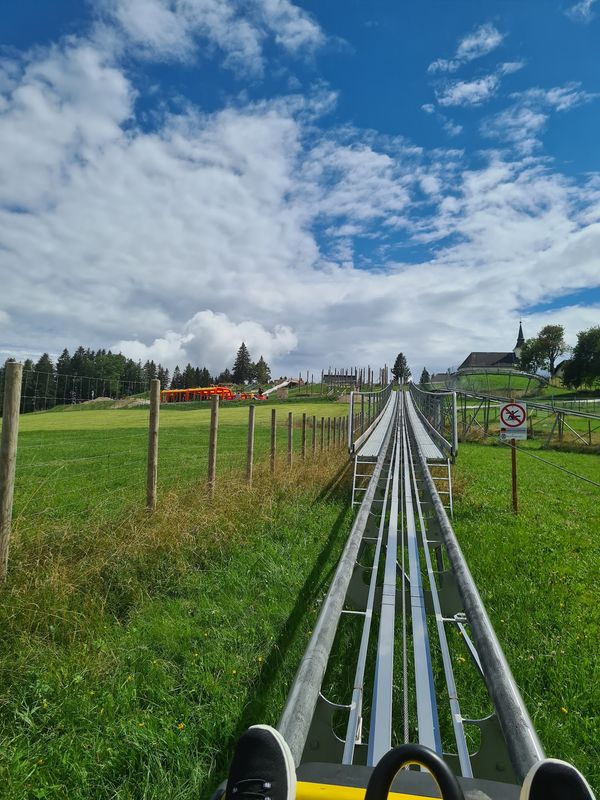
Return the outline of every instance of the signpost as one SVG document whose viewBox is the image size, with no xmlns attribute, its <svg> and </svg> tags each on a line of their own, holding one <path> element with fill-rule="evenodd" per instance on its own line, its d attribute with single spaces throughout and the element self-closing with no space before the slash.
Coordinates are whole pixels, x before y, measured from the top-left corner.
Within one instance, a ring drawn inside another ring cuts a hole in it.
<svg viewBox="0 0 600 800">
<path fill-rule="evenodd" d="M 518 514 L 517 475 L 517 464 L 516 460 L 517 440 L 527 440 L 527 413 L 526 404 L 512 400 L 503 404 L 500 409 L 500 437 L 501 441 L 510 440 L 511 449 L 512 473 L 512 486 L 513 508 L 514 513 Z"/>
</svg>

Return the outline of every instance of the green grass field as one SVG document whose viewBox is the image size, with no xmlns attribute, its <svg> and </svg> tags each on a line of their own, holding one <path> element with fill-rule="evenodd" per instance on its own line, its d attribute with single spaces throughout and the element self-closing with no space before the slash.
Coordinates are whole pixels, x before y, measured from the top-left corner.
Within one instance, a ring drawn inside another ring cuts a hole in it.
<svg viewBox="0 0 600 800">
<path fill-rule="evenodd" d="M 0 785 L 7 800 L 26 798 L 204 798 L 222 776 L 236 736 L 252 721 L 276 722 L 351 523 L 349 479 L 343 447 L 299 461 L 299 428 L 295 428 L 295 461 L 292 471 L 285 464 L 287 412 L 292 409 L 297 426 L 304 411 L 319 418 L 348 412 L 345 404 L 314 402 L 277 404 L 280 470 L 272 481 L 265 464 L 272 404 L 257 407 L 257 469 L 254 487 L 244 486 L 247 406 L 221 409 L 219 480 L 215 500 L 209 501 L 205 485 L 208 407 L 164 407 L 161 418 L 160 499 L 156 515 L 143 511 L 148 410 L 78 410 L 28 415 L 22 418 L 17 488 L 17 517 L 7 584 L 0 594 Z M 521 513 L 515 517 L 510 510 L 510 454 L 506 447 L 462 443 L 454 471 L 456 531 L 493 623 L 548 754 L 572 760 L 599 789 L 600 627 L 598 596 L 600 561 L 598 489 L 520 454 L 519 465 Z M 600 483 L 598 455 L 546 451 L 537 454 Z M 122 464 L 98 467 L 122 451 Z"/>
<path fill-rule="evenodd" d="M 598 791 L 600 787 L 600 609 L 598 590 L 600 583 L 600 489 L 519 453 L 518 463 L 520 513 L 516 517 L 511 511 L 511 478 L 510 453 L 507 447 L 461 444 L 455 472 L 456 497 L 454 527 L 496 631 L 548 755 L 573 761 L 586 775 Z M 543 451 L 541 457 L 600 483 L 600 462 L 597 455 Z"/>
<path fill-rule="evenodd" d="M 144 504 L 147 454 L 148 406 L 129 409 L 99 409 L 82 406 L 59 407 L 50 411 L 21 416 L 15 494 L 16 530 L 35 528 L 38 518 L 59 523 L 71 517 L 107 519 L 127 506 Z M 159 493 L 199 480 L 207 476 L 210 408 L 208 403 L 162 405 L 159 444 Z M 295 453 L 300 451 L 302 414 L 307 413 L 309 449 L 312 445 L 312 416 L 317 420 L 317 445 L 320 449 L 320 420 L 347 415 L 348 404 L 318 400 L 301 399 L 291 402 L 270 401 L 256 405 L 255 430 L 255 457 L 258 462 L 265 457 L 270 445 L 271 408 L 276 408 L 278 430 L 277 443 L 280 465 L 286 461 L 288 412 L 293 413 Z M 220 407 L 217 468 L 219 476 L 245 466 L 249 403 L 230 403 Z"/>
</svg>

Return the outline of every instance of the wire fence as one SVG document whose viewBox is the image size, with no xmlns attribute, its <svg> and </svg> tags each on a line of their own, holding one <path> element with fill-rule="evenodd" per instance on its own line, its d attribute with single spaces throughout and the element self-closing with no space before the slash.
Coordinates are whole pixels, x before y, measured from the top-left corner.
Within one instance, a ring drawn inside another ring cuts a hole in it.
<svg viewBox="0 0 600 800">
<path fill-rule="evenodd" d="M 160 391 L 154 409 L 160 422 L 155 452 L 151 448 L 152 394 L 147 383 L 66 376 L 61 384 L 54 376 L 20 370 L 20 364 L 9 372 L 19 375 L 12 388 L 4 377 L 0 395 L 0 406 L 6 411 L 11 399 L 16 403 L 14 414 L 7 413 L 2 420 L 2 449 L 0 455 L 0 549 L 8 550 L 8 540 L 11 530 L 25 536 L 41 527 L 99 523 L 129 509 L 152 508 L 164 493 L 211 480 L 210 446 L 214 446 L 213 482 L 234 471 L 250 482 L 255 463 L 275 472 L 345 445 L 347 426 L 344 407 L 332 406 L 333 415 L 312 414 L 263 401 L 250 409 L 248 403 L 230 403 L 217 424 L 212 424 L 211 402 L 160 405 Z M 59 398 L 56 391 L 59 385 L 63 388 Z"/>
<path fill-rule="evenodd" d="M 409 391 L 413 401 L 420 415 L 433 435 L 435 440 L 450 451 L 452 458 L 456 457 L 458 446 L 457 401 L 455 392 L 449 391 L 430 392 L 422 389 L 411 383 L 409 387 Z"/>
<path fill-rule="evenodd" d="M 528 439 L 541 441 L 543 445 L 589 448 L 600 446 L 600 416 L 593 411 L 595 403 L 580 402 L 580 407 L 570 404 L 553 405 L 529 401 L 527 407 Z M 462 438 L 476 438 L 498 433 L 500 429 L 499 412 L 502 404 L 507 401 L 472 393 L 458 392 L 459 431 Z"/>
</svg>

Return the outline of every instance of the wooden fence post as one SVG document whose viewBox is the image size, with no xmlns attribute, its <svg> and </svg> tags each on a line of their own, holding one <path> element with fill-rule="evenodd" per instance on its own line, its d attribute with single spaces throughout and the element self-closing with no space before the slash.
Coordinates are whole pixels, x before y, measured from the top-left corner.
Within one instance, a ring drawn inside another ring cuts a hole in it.
<svg viewBox="0 0 600 800">
<path fill-rule="evenodd" d="M 291 466 L 293 462 L 293 413 L 289 411 L 288 416 L 288 466 Z"/>
<path fill-rule="evenodd" d="M 330 448 L 331 440 L 331 417 L 327 417 L 327 450 L 331 449 Z"/>
<path fill-rule="evenodd" d="M 157 379 L 152 379 L 150 385 L 150 407 L 149 426 L 148 449 L 146 506 L 148 510 L 154 511 L 156 507 L 157 497 L 158 453 L 159 422 L 161 394 L 160 381 Z"/>
<path fill-rule="evenodd" d="M 254 437 L 255 411 L 255 407 L 253 403 L 249 407 L 247 446 L 246 478 L 246 482 L 250 487 L 252 485 L 253 463 Z"/>
<path fill-rule="evenodd" d="M 323 452 L 324 448 L 324 430 L 325 418 L 321 416 L 320 435 L 320 451 Z"/>
<path fill-rule="evenodd" d="M 271 411 L 271 439 L 270 462 L 270 469 L 272 475 L 275 471 L 276 459 L 276 410 L 274 407 Z"/>
<path fill-rule="evenodd" d="M 214 494 L 216 482 L 217 443 L 218 433 L 219 403 L 219 395 L 214 395 L 211 399 L 211 413 L 209 443 L 208 470 L 208 484 L 211 498 Z"/>
<path fill-rule="evenodd" d="M 301 448 L 302 460 L 305 460 L 306 456 L 306 429 L 307 417 L 306 413 L 303 413 L 302 418 L 302 429 Z"/>
<path fill-rule="evenodd" d="M 0 444 L 0 583 L 5 582 L 7 574 L 10 537 L 11 533 L 18 432 L 23 365 L 15 362 L 7 362 L 5 369 L 5 381 L 1 439 Z"/>
<path fill-rule="evenodd" d="M 316 451 L 317 432 L 316 425 L 316 416 L 312 415 L 312 452 L 314 458 Z"/>
</svg>

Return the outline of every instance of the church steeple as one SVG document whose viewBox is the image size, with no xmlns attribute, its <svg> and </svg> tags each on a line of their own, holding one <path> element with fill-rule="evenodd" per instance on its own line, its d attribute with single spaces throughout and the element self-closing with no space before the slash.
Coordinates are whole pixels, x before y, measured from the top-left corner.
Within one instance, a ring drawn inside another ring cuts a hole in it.
<svg viewBox="0 0 600 800">
<path fill-rule="evenodd" d="M 518 360 L 520 358 L 522 346 L 525 341 L 522 328 L 522 320 L 519 324 L 519 329 L 517 341 L 515 346 L 513 350 L 515 356 Z"/>
</svg>

